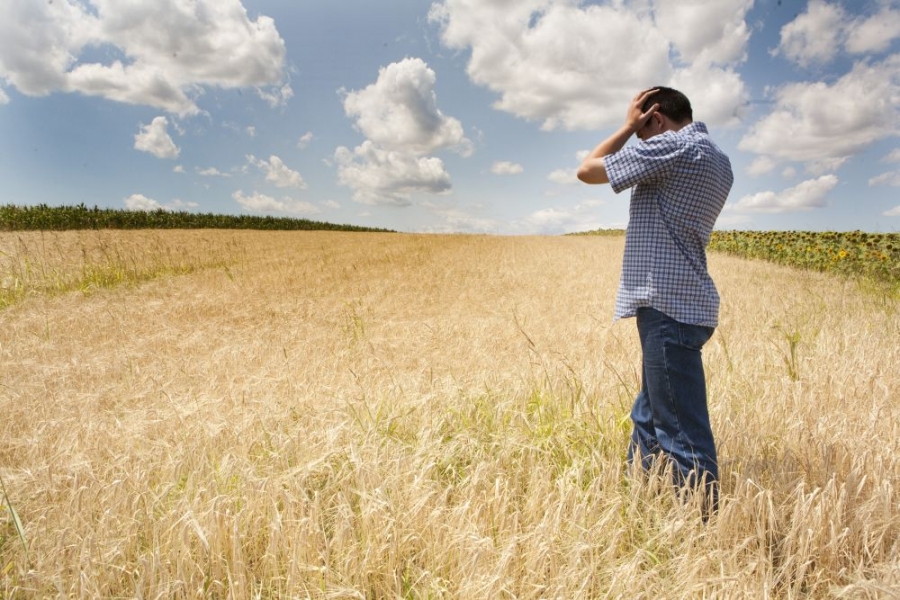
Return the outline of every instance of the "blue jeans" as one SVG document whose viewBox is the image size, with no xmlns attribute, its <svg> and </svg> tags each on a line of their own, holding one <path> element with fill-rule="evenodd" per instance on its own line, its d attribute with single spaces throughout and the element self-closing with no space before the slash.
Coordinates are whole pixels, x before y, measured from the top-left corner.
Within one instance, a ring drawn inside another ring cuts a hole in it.
<svg viewBox="0 0 900 600">
<path fill-rule="evenodd" d="M 713 334 L 714 328 L 681 323 L 652 308 L 640 308 L 637 312 L 637 324 L 642 350 L 642 388 L 636 398 L 631 414 L 634 427 L 628 454 L 629 464 L 638 454 L 645 469 L 660 455 L 672 461 L 677 484 L 692 487 L 703 482 L 712 489 L 714 505 L 717 494 L 718 471 L 716 450 L 709 419 L 705 378 L 702 360 L 701 349 Z"/>
</svg>

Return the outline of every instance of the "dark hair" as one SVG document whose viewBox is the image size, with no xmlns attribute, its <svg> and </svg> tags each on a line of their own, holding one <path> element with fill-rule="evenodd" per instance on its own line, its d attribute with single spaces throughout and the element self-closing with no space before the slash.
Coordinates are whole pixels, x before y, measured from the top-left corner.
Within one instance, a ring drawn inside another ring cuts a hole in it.
<svg viewBox="0 0 900 600">
<path fill-rule="evenodd" d="M 657 102 L 660 105 L 658 111 L 676 123 L 683 123 L 693 121 L 691 104 L 688 98 L 682 93 L 672 88 L 661 86 L 655 86 L 656 92 L 646 100 L 641 110 L 646 111 Z"/>
</svg>

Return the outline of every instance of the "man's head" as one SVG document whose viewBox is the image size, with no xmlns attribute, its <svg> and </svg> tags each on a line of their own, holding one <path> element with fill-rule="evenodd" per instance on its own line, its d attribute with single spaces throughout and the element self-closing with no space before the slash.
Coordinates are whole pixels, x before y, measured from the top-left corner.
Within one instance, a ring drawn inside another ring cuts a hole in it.
<svg viewBox="0 0 900 600">
<path fill-rule="evenodd" d="M 641 110 L 645 112 L 658 103 L 658 109 L 638 132 L 638 136 L 645 140 L 666 131 L 676 131 L 693 121 L 692 109 L 689 99 L 682 93 L 674 89 L 662 86 L 657 86 L 654 93 L 646 99 Z"/>
<path fill-rule="evenodd" d="M 660 86 L 653 88 L 658 90 L 645 101 L 642 110 L 646 111 L 655 104 L 659 104 L 658 112 L 660 112 L 674 123 L 684 125 L 692 122 L 693 117 L 691 105 L 689 99 L 682 93 L 677 90 L 671 88 Z"/>
</svg>

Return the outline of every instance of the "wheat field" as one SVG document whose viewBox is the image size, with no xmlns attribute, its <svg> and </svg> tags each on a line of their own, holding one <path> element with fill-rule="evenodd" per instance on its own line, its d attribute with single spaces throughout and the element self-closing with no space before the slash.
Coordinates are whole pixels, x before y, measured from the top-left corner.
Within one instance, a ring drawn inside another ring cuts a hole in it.
<svg viewBox="0 0 900 600">
<path fill-rule="evenodd" d="M 0 597 L 24 598 L 900 598 L 900 324 L 897 298 L 843 279 L 712 254 L 709 265 L 723 297 L 720 327 L 704 351 L 722 481 L 721 509 L 705 524 L 695 503 L 680 500 L 659 477 L 634 477 L 624 465 L 631 402 L 639 386 L 638 342 L 633 320 L 611 321 L 623 238 L 454 236 L 320 232 L 184 232 L 0 233 L 0 280 L 8 302 L 0 312 L 0 474 L 5 492 L 0 508 Z"/>
</svg>

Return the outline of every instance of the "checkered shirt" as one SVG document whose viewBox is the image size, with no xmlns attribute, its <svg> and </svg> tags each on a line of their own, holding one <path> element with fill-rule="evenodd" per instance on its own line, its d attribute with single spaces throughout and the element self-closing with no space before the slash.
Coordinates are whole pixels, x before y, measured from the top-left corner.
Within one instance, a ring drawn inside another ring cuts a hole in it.
<svg viewBox="0 0 900 600">
<path fill-rule="evenodd" d="M 710 138 L 704 122 L 694 122 L 675 132 L 669 131 L 625 148 L 603 158 L 611 187 L 616 193 L 632 188 L 622 272 L 616 302 L 615 319 L 635 316 L 638 307 L 651 307 L 682 323 L 714 327 L 718 324 L 719 295 L 707 269 L 706 250 L 713 227 L 731 189 L 733 175 L 729 159 Z"/>
</svg>

